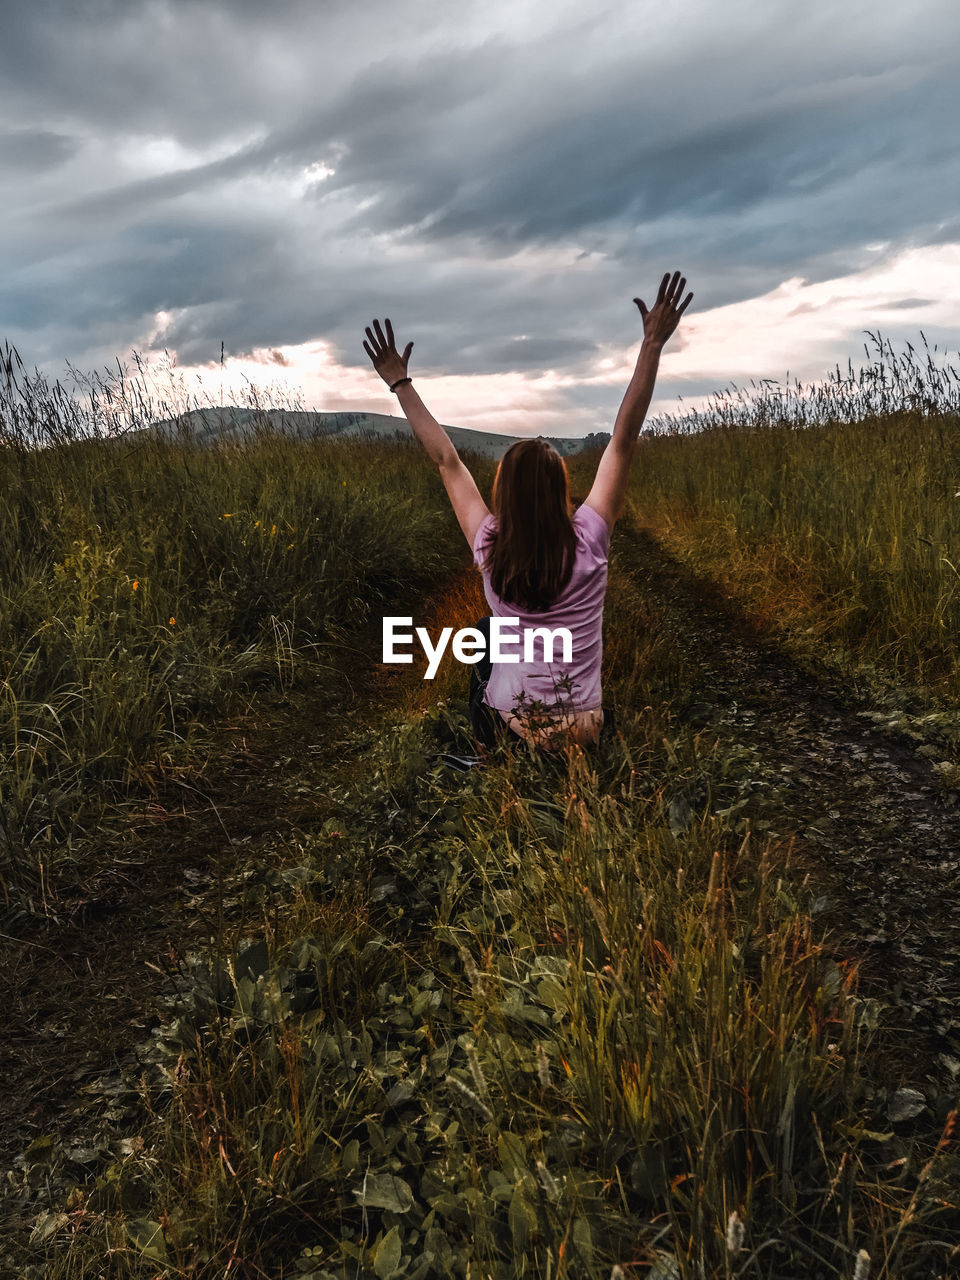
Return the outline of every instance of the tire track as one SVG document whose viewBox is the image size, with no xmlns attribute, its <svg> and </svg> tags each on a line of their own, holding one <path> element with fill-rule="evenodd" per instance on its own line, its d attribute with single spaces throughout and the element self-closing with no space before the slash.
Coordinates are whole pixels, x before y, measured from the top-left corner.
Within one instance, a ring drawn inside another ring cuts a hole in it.
<svg viewBox="0 0 960 1280">
<path fill-rule="evenodd" d="M 955 798 L 938 792 L 936 771 L 911 740 L 868 723 L 846 693 L 806 670 L 711 583 L 698 578 L 669 554 L 649 531 L 625 521 L 617 536 L 619 562 L 661 611 L 665 631 L 678 643 L 700 679 L 702 698 L 679 709 L 679 719 L 695 728 L 708 728 L 725 740 L 749 745 L 763 759 L 763 784 L 752 801 L 763 831 L 795 840 L 800 860 L 825 891 L 821 919 L 833 932 L 832 952 L 861 958 L 860 992 L 889 1004 L 904 1038 L 905 1061 L 912 1061 L 922 1041 L 937 1076 L 946 1087 L 960 1085 L 960 817 Z"/>
</svg>

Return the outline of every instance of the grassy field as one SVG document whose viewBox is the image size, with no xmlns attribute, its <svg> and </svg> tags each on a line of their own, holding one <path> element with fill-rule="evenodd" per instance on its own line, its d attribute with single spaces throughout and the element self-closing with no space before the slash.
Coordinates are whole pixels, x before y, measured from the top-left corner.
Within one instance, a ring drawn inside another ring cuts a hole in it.
<svg viewBox="0 0 960 1280">
<path fill-rule="evenodd" d="M 60 889 L 83 874 L 85 849 L 109 810 L 195 758 L 204 723 L 259 687 L 291 683 L 309 659 L 309 681 L 322 680 L 332 652 L 349 647 L 354 630 L 398 592 L 417 591 L 456 563 L 455 519 L 411 449 L 377 443 L 299 442 L 264 431 L 244 447 L 203 448 L 122 431 L 137 424 L 130 412 L 117 438 L 83 436 L 91 421 L 71 420 L 57 390 L 22 376 L 15 381 L 9 369 L 0 446 L 0 556 L 8 567 L 0 604 L 0 795 L 0 908 L 55 913 Z"/>
<path fill-rule="evenodd" d="M 884 1029 L 879 1004 L 858 994 L 856 960 L 830 957 L 820 925 L 818 886 L 794 864 L 790 843 L 752 830 L 740 804 L 750 778 L 714 735 L 679 725 L 674 708 L 697 695 L 694 676 L 616 547 L 615 533 L 605 625 L 605 694 L 618 708 L 619 737 L 595 756 L 517 757 L 459 776 L 435 763 L 438 750 L 469 745 L 461 669 L 448 661 L 428 689 L 417 672 L 394 672 L 369 722 L 330 730 L 335 745 L 313 765 L 291 762 L 292 782 L 317 787 L 318 817 L 264 856 L 239 861 L 213 891 L 219 924 L 203 951 L 180 958 L 159 1026 L 137 1049 L 139 1066 L 92 1089 L 88 1141 L 67 1151 L 53 1136 L 35 1141 L 11 1177 L 33 1206 L 19 1274 L 48 1277 L 406 1277 L 853 1277 L 874 1280 L 947 1276 L 960 1256 L 954 1109 L 941 1116 L 942 1137 L 891 1161 L 890 1141 L 906 1141 L 890 1107 L 904 1103 L 880 1068 Z M 0 547 L 14 569 L 2 600 L 4 894 L 11 914 L 50 913 L 89 859 L 110 856 L 104 817 L 183 770 L 200 779 L 224 709 L 325 680 L 335 690 L 389 605 L 424 600 L 423 623 L 465 625 L 485 609 L 476 575 L 433 468 L 411 449 L 284 442 L 267 434 L 238 451 L 52 438 L 39 450 L 9 430 L 1 451 Z M 798 644 L 809 635 L 851 674 L 871 663 L 890 687 L 920 689 L 949 733 L 957 695 L 957 595 L 944 560 L 960 564 L 953 496 L 960 473 L 954 421 L 928 408 L 852 424 L 727 428 L 645 441 L 631 495 L 633 517 Z M 577 497 L 585 496 L 592 459 L 571 461 Z M 690 808 L 675 798 L 694 779 L 706 799 Z M 477 459 L 477 477 L 488 490 L 493 466 Z"/>
<path fill-rule="evenodd" d="M 911 350 L 900 356 L 876 338 L 877 358 L 857 373 L 836 374 L 815 389 L 761 386 L 750 396 L 721 394 L 701 413 L 659 423 L 659 433 L 644 440 L 630 490 L 637 518 L 699 572 L 722 583 L 734 597 L 773 625 L 796 648 L 829 660 L 849 677 L 883 688 L 912 686 L 921 703 L 943 698 L 956 708 L 960 691 L 960 375 L 954 366 Z"/>
</svg>

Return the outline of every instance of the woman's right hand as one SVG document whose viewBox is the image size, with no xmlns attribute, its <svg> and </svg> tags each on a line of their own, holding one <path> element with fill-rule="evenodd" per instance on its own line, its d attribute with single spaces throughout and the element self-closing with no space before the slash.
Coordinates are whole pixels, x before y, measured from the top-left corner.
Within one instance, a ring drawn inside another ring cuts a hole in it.
<svg viewBox="0 0 960 1280">
<path fill-rule="evenodd" d="M 365 330 L 368 341 L 363 342 L 364 348 L 374 367 L 384 381 L 388 385 L 407 376 L 408 362 L 414 343 L 409 341 L 401 356 L 398 352 L 390 319 L 385 318 L 386 338 L 377 318 L 373 320 L 376 336 L 368 325 Z"/>
<path fill-rule="evenodd" d="M 686 283 L 686 278 L 680 276 L 680 271 L 675 271 L 671 280 L 670 273 L 665 274 L 661 282 L 656 302 L 652 309 L 648 310 L 641 298 L 634 298 L 643 318 L 644 330 L 644 340 L 663 346 L 676 329 L 683 313 L 693 296 L 691 291 L 678 308 L 677 304 Z"/>
</svg>

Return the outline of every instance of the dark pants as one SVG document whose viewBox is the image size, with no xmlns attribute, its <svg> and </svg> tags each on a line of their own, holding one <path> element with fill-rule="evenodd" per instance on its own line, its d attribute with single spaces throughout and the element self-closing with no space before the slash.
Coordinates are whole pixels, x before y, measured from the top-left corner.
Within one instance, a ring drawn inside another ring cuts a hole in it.
<svg viewBox="0 0 960 1280">
<path fill-rule="evenodd" d="M 511 749 L 523 741 L 506 723 L 498 711 L 488 706 L 483 700 L 486 686 L 492 671 L 492 663 L 489 657 L 490 645 L 489 633 L 491 617 L 487 615 L 476 621 L 472 626 L 483 634 L 485 641 L 485 651 L 483 657 L 471 667 L 469 691 L 469 711 L 471 723 L 478 742 L 491 750 L 501 741 Z M 600 744 L 614 733 L 614 713 L 612 707 L 603 705 L 604 720 L 599 739 Z"/>
</svg>

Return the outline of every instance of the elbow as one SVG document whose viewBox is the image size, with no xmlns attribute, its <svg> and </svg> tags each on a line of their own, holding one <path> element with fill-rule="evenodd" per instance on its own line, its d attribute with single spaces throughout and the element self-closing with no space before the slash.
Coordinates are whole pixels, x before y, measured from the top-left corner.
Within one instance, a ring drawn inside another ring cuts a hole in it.
<svg viewBox="0 0 960 1280">
<path fill-rule="evenodd" d="M 608 446 L 616 454 L 627 462 L 631 461 L 636 451 L 638 436 L 625 429 L 619 432 L 614 432 Z"/>
</svg>

